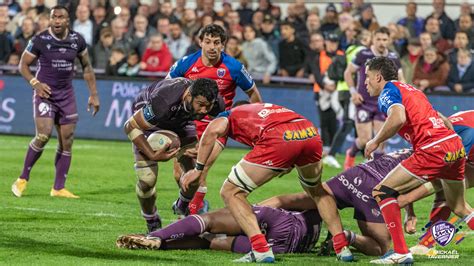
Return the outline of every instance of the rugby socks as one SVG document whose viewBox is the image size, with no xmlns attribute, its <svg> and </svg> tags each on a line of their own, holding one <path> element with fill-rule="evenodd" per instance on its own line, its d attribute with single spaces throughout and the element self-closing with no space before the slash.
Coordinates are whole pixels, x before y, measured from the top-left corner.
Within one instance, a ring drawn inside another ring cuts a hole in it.
<svg viewBox="0 0 474 266">
<path fill-rule="evenodd" d="M 447 221 L 451 213 L 451 209 L 448 207 L 446 202 L 444 201 L 440 201 L 438 202 L 434 202 L 433 205 L 430 215 L 430 220 L 433 224 L 434 223 L 440 220 Z"/>
<path fill-rule="evenodd" d="M 464 221 L 467 223 L 468 227 L 472 230 L 474 230 L 474 212 L 471 213 L 471 214 L 465 217 L 464 216 Z"/>
<path fill-rule="evenodd" d="M 392 238 L 395 253 L 402 254 L 407 254 L 409 251 L 406 243 L 404 238 L 402 222 L 401 221 L 401 212 L 399 207 L 398 202 L 395 198 L 388 198 L 378 202 L 378 203 L 388 230 Z"/>
<path fill-rule="evenodd" d="M 361 147 L 360 149 L 357 145 L 357 141 L 355 140 L 352 145 L 349 152 L 349 156 L 351 157 L 355 157 L 360 150 L 361 152 Z"/>
<path fill-rule="evenodd" d="M 54 186 L 54 189 L 57 190 L 63 189 L 65 186 L 66 179 L 71 163 L 71 152 L 65 151 L 57 150 L 55 161 L 56 170 L 56 174 Z"/>
<path fill-rule="evenodd" d="M 155 206 L 152 214 L 145 214 L 142 209 L 141 213 L 143 217 L 146 221 L 149 231 L 153 231 L 153 230 L 161 228 L 162 223 L 161 220 L 156 208 Z"/>
<path fill-rule="evenodd" d="M 170 225 L 164 228 L 150 233 L 149 235 L 154 237 L 158 237 L 163 240 L 166 240 L 171 238 L 175 239 L 187 237 L 200 235 L 206 231 L 206 224 L 204 220 L 201 216 L 197 215 L 191 215 L 177 221 Z"/>
<path fill-rule="evenodd" d="M 187 213 L 187 209 L 191 200 L 183 195 L 181 191 L 180 190 L 178 201 L 177 199 L 176 207 L 183 212 L 183 214 Z"/>
<path fill-rule="evenodd" d="M 34 145 L 33 142 L 30 142 L 28 150 L 25 158 L 23 170 L 20 176 L 20 179 L 24 179 L 28 181 L 30 177 L 30 172 L 32 168 L 36 162 L 40 157 L 43 151 L 43 148 L 39 148 Z"/>
<path fill-rule="evenodd" d="M 332 241 L 333 239 L 333 247 L 337 255 L 338 254 L 341 252 L 341 251 L 343 247 L 349 247 L 349 243 L 344 232 L 342 232 L 338 234 L 334 236 L 333 235 Z"/>
<path fill-rule="evenodd" d="M 356 238 L 356 234 L 352 231 L 348 230 L 344 230 L 344 232 L 346 239 L 347 240 L 349 245 L 353 245 L 355 242 Z"/>
<path fill-rule="evenodd" d="M 207 192 L 207 187 L 204 187 L 200 186 L 195 194 L 193 198 L 189 204 L 189 210 L 191 215 L 196 214 L 197 214 L 202 207 L 204 198 Z"/>
<path fill-rule="evenodd" d="M 252 250 L 254 250 L 260 253 L 263 253 L 269 251 L 270 249 L 264 234 L 258 234 L 251 237 L 250 236 L 250 241 L 252 248 Z"/>
</svg>

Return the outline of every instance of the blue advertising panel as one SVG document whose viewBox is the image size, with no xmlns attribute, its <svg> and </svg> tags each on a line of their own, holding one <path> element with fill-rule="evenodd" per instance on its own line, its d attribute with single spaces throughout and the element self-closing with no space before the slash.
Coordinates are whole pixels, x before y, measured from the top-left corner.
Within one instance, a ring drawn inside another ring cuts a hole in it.
<svg viewBox="0 0 474 266">
<path fill-rule="evenodd" d="M 81 79 L 74 79 L 73 84 L 75 89 L 79 116 L 79 121 L 76 131 L 76 137 L 83 138 L 127 140 L 122 128 L 124 123 L 132 113 L 132 104 L 134 99 L 142 89 L 146 87 L 152 81 L 114 80 L 97 80 L 97 86 L 101 104 L 100 112 L 94 118 L 87 111 L 88 90 L 85 81 Z M 0 134 L 34 135 L 32 96 L 32 89 L 21 76 L 0 76 Z M 303 115 L 319 126 L 319 121 L 313 93 L 310 88 L 288 88 L 265 86 L 258 86 L 264 101 L 285 106 Z M 474 95 L 430 95 L 429 99 L 435 108 L 446 115 L 452 114 L 458 111 L 474 109 Z M 389 141 L 388 150 L 396 149 L 408 146 L 398 135 Z M 246 99 L 245 93 L 239 90 L 237 94 L 237 99 Z M 352 136 L 347 136 L 346 147 L 353 140 Z M 237 146 L 235 142 L 230 142 L 228 146 Z"/>
</svg>

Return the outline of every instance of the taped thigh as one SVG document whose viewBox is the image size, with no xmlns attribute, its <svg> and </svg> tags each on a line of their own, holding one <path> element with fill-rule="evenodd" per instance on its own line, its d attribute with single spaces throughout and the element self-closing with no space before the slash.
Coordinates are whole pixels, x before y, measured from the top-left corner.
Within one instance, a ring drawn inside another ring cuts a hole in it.
<svg viewBox="0 0 474 266">
<path fill-rule="evenodd" d="M 305 170 L 309 168 L 310 167 L 314 167 L 314 164 L 308 164 L 310 165 L 302 166 L 298 166 L 296 167 L 298 174 L 299 180 L 302 185 L 306 187 L 315 187 L 320 184 L 321 184 L 321 174 L 318 176 L 314 176 L 316 171 L 313 169 L 310 171 L 311 175 L 310 177 L 306 177 L 308 171 Z"/>
<path fill-rule="evenodd" d="M 155 186 L 157 178 L 158 166 L 156 162 L 152 161 L 137 161 L 135 165 L 135 170 L 138 180 L 136 187 L 136 191 L 138 196 L 142 198 L 149 198 L 155 194 Z M 147 189 L 147 191 L 143 191 L 145 186 L 152 189 Z"/>
<path fill-rule="evenodd" d="M 233 166 L 231 171 L 228 176 L 227 181 L 236 186 L 241 190 L 245 192 L 250 193 L 258 187 L 254 182 L 246 173 L 242 167 L 240 161 L 237 165 Z"/>
</svg>

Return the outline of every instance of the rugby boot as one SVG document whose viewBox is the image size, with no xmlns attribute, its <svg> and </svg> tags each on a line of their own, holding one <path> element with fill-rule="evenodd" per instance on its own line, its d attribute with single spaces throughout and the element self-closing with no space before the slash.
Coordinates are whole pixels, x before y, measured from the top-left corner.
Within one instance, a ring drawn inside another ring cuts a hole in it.
<svg viewBox="0 0 474 266">
<path fill-rule="evenodd" d="M 390 250 L 384 255 L 378 259 L 374 260 L 371 260 L 370 263 L 375 264 L 388 264 L 407 265 L 413 265 L 414 261 L 413 257 L 411 253 L 403 254 L 396 253 L 392 250 Z"/>
<path fill-rule="evenodd" d="M 344 165 L 344 170 L 346 170 L 354 166 L 355 164 L 355 157 L 352 157 L 350 153 L 351 151 L 351 149 L 349 149 L 346 151 L 346 155 Z"/>
<path fill-rule="evenodd" d="M 254 250 L 251 251 L 239 259 L 233 260 L 233 262 L 240 263 L 254 263 L 252 262 L 261 263 L 274 263 L 275 259 L 272 251 L 271 249 L 266 252 L 261 253 Z"/>
<path fill-rule="evenodd" d="M 52 188 L 50 194 L 50 196 L 55 197 L 69 198 L 73 198 L 75 199 L 80 198 L 80 197 L 72 193 L 65 188 L 58 190 L 54 190 L 56 189 Z"/>
<path fill-rule="evenodd" d="M 351 252 L 349 248 L 346 246 L 347 247 L 343 247 L 340 252 L 336 254 L 338 262 L 339 261 L 346 262 L 350 262 L 354 261 L 354 257 Z"/>
<path fill-rule="evenodd" d="M 12 185 L 11 189 L 13 194 L 17 197 L 21 197 L 27 186 L 28 181 L 25 179 L 18 178 Z"/>
</svg>

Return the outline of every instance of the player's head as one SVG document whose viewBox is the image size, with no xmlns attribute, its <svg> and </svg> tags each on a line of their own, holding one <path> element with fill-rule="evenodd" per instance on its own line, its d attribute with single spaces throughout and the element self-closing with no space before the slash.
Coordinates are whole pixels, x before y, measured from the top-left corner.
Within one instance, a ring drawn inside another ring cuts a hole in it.
<svg viewBox="0 0 474 266">
<path fill-rule="evenodd" d="M 50 26 L 52 31 L 55 35 L 62 36 L 64 35 L 69 26 L 70 21 L 69 20 L 69 11 L 66 7 L 58 5 L 52 8 L 50 14 Z"/>
<path fill-rule="evenodd" d="M 386 27 L 381 27 L 375 31 L 374 30 L 372 42 L 375 48 L 378 53 L 382 54 L 386 52 L 390 43 L 390 32 L 388 28 Z"/>
<path fill-rule="evenodd" d="M 367 61 L 366 66 L 366 78 L 365 83 L 367 87 L 368 93 L 372 96 L 378 96 L 381 92 L 388 81 L 394 80 L 398 80 L 398 70 L 396 66 L 393 61 L 386 57 L 380 56 Z"/>
<path fill-rule="evenodd" d="M 192 115 L 194 119 L 199 120 L 205 117 L 212 108 L 214 104 L 217 100 L 218 94 L 218 88 L 217 83 L 215 80 L 204 78 L 200 78 L 193 82 L 189 89 L 189 96 L 186 102 L 187 108 Z"/>
<path fill-rule="evenodd" d="M 221 51 L 223 51 L 225 43 L 227 39 L 227 35 L 225 31 L 221 26 L 214 24 L 210 24 L 201 29 L 200 34 L 199 32 L 200 45 L 202 49 L 202 55 L 206 57 L 210 61 L 215 61 L 220 59 L 220 55 Z"/>
</svg>

